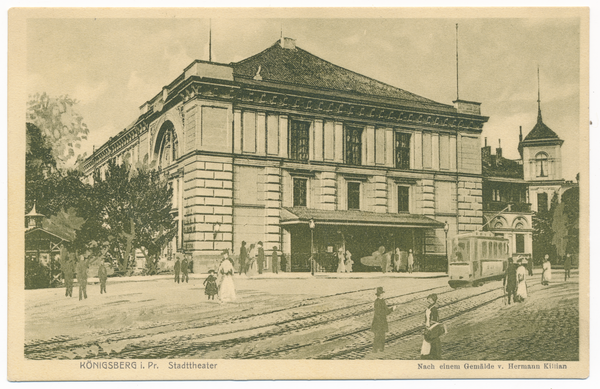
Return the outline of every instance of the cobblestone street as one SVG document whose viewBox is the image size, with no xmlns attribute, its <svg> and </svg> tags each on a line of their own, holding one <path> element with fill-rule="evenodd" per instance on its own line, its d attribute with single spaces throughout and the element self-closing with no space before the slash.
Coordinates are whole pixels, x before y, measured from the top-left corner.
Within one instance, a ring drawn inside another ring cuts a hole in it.
<svg viewBox="0 0 600 389">
<path fill-rule="evenodd" d="M 31 359 L 150 358 L 329 359 L 420 359 L 426 295 L 433 292 L 439 295 L 440 316 L 450 331 L 443 338 L 443 359 L 471 360 L 578 360 L 578 272 L 566 283 L 561 280 L 562 272 L 556 272 L 555 281 L 547 287 L 541 287 L 538 273 L 529 281 L 530 298 L 522 304 L 505 305 L 500 282 L 491 282 L 479 287 L 452 289 L 447 284 L 447 278 L 400 278 L 389 275 L 370 275 L 363 278 L 308 277 L 300 278 L 267 277 L 257 278 L 236 277 L 237 302 L 224 304 L 206 300 L 201 276 L 194 276 L 188 284 L 176 284 L 169 278 L 145 278 L 137 281 L 109 280 L 107 295 L 99 295 L 99 285 L 88 285 L 88 299 L 65 298 L 64 289 L 26 290 L 25 357 Z M 390 330 L 386 335 L 386 350 L 382 353 L 372 353 L 373 334 L 370 330 L 373 313 L 374 292 L 377 286 L 384 286 L 387 303 L 398 307 L 388 318 Z"/>
</svg>

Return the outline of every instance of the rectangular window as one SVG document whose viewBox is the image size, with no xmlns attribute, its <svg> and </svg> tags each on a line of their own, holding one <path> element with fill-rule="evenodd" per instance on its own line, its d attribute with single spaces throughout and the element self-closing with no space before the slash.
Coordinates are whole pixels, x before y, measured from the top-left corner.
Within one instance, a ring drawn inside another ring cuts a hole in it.
<svg viewBox="0 0 600 389">
<path fill-rule="evenodd" d="M 292 120 L 290 123 L 290 158 L 294 160 L 303 161 L 308 161 L 309 157 L 309 133 L 310 123 L 308 122 Z"/>
<path fill-rule="evenodd" d="M 538 208 L 538 212 L 545 211 L 549 210 L 548 209 L 548 194 L 546 193 L 538 193 L 537 196 Z"/>
<path fill-rule="evenodd" d="M 346 127 L 346 140 L 345 144 L 346 150 L 346 163 L 352 165 L 361 165 L 362 159 L 362 133 L 363 129 L 358 127 Z"/>
<path fill-rule="evenodd" d="M 348 209 L 354 209 L 359 210 L 360 208 L 360 183 L 358 182 L 348 182 L 347 187 L 348 205 Z"/>
<path fill-rule="evenodd" d="M 497 202 L 501 201 L 500 192 L 500 190 L 498 189 L 493 189 L 492 192 L 492 200 Z"/>
<path fill-rule="evenodd" d="M 201 137 L 202 147 L 207 150 L 218 151 L 228 151 L 227 147 L 230 143 L 230 134 L 228 124 L 228 112 L 226 108 L 210 107 L 203 106 L 201 111 L 202 125 L 202 132 Z"/>
<path fill-rule="evenodd" d="M 277 155 L 279 152 L 279 115 L 268 114 L 267 117 L 267 153 L 271 155 Z"/>
<path fill-rule="evenodd" d="M 398 132 L 396 135 L 396 168 L 403 169 L 410 169 L 410 139 L 411 135 L 406 133 L 402 133 Z"/>
<path fill-rule="evenodd" d="M 525 251 L 525 235 L 523 234 L 516 234 L 516 252 L 519 253 L 524 253 Z"/>
<path fill-rule="evenodd" d="M 253 112 L 248 112 L 244 111 L 243 114 L 243 142 L 242 140 L 243 148 L 243 152 L 256 153 L 256 114 Z"/>
<path fill-rule="evenodd" d="M 293 178 L 293 206 L 296 207 L 300 206 L 305 207 L 307 206 L 307 188 L 308 180 L 305 178 Z"/>
<path fill-rule="evenodd" d="M 409 190 L 410 188 L 406 186 L 398 186 L 398 212 L 404 213 L 409 212 Z"/>
</svg>

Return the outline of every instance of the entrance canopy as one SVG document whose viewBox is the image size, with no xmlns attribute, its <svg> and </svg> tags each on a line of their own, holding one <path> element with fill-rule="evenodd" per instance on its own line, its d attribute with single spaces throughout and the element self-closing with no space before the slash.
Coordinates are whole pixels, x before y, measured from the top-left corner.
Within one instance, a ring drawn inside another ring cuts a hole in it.
<svg viewBox="0 0 600 389">
<path fill-rule="evenodd" d="M 316 224 L 325 225 L 369 226 L 382 227 L 415 228 L 443 228 L 445 224 L 431 218 L 421 215 L 394 213 L 380 213 L 350 210 L 346 211 L 334 210 L 336 211 L 314 209 L 300 207 L 282 208 L 281 215 L 281 226 L 304 224 L 308 224 L 310 219 L 313 219 Z"/>
</svg>

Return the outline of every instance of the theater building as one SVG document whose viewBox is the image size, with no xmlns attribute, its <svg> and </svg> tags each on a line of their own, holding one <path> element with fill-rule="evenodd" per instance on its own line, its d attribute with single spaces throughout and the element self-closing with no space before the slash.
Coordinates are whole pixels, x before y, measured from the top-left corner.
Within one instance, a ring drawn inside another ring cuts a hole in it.
<svg viewBox="0 0 600 389">
<path fill-rule="evenodd" d="M 480 115 L 480 103 L 458 100 L 450 104 L 439 103 L 342 68 L 315 56 L 297 46 L 294 39 L 282 38 L 262 52 L 238 62 L 226 64 L 196 60 L 184 69 L 183 73 L 140 107 L 139 119 L 97 150 L 85 163 L 85 172 L 90 178 L 96 169 L 102 170 L 110 159 L 138 162 L 155 160 L 173 184 L 173 211 L 178 221 L 178 235 L 165 252 L 166 261 L 176 249 L 193 252 L 194 271 L 204 271 L 213 266 L 215 259 L 224 248 L 238 254 L 242 240 L 252 244 L 262 240 L 268 256 L 274 247 L 290 259 L 292 271 L 309 271 L 311 246 L 315 255 L 317 271 L 332 271 L 337 264 L 334 254 L 340 247 L 352 253 L 356 271 L 372 270 L 359 260 L 381 247 L 407 252 L 411 248 L 423 269 L 445 268 L 445 227 L 448 223 L 448 240 L 458 233 L 476 230 L 483 222 L 482 179 L 480 136 L 487 117 Z"/>
</svg>

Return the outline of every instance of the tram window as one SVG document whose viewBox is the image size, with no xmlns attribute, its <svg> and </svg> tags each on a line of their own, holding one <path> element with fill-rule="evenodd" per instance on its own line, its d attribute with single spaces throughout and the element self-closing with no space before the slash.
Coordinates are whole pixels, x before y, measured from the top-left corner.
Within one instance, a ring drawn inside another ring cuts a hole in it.
<svg viewBox="0 0 600 389">
<path fill-rule="evenodd" d="M 482 256 L 483 258 L 487 258 L 488 256 L 487 244 L 486 242 L 482 242 Z"/>
</svg>

